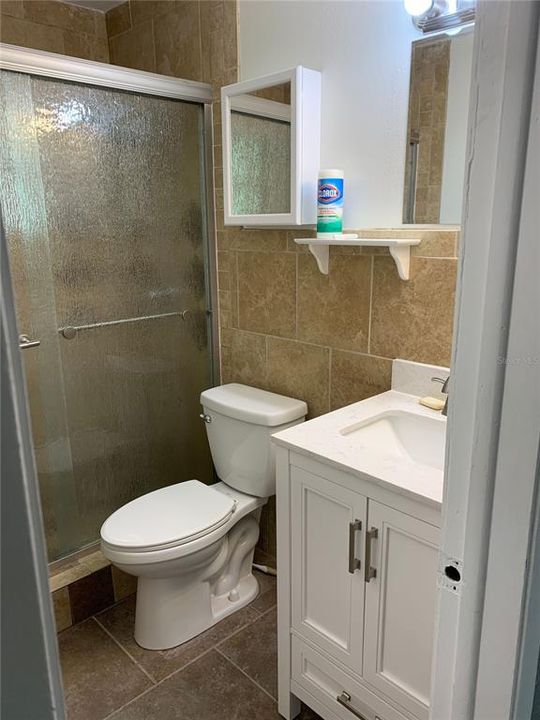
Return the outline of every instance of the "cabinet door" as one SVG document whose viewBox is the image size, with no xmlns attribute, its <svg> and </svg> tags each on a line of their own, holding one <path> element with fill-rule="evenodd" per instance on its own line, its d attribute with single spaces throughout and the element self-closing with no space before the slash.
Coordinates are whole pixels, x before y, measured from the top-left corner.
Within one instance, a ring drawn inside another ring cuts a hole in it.
<svg viewBox="0 0 540 720">
<path fill-rule="evenodd" d="M 376 502 L 369 501 L 368 531 L 376 530 L 376 536 L 371 541 L 371 563 L 376 574 L 366 584 L 364 676 L 367 681 L 419 718 L 427 720 L 429 712 L 430 689 L 439 539 L 440 530 L 436 527 Z"/>
<path fill-rule="evenodd" d="M 292 609 L 293 628 L 360 676 L 362 670 L 364 601 L 364 582 L 358 559 L 363 548 L 367 501 L 365 497 L 302 469 L 291 467 Z"/>
</svg>

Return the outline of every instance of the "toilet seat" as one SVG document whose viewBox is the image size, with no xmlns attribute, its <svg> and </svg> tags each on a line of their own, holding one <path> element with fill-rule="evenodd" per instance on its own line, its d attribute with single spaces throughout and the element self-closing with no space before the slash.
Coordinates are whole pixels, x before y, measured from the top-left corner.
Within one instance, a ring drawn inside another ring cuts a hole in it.
<svg viewBox="0 0 540 720">
<path fill-rule="evenodd" d="M 134 500 L 120 508 L 107 519 L 101 529 L 101 537 L 110 549 L 131 553 L 144 553 L 178 547 L 211 534 L 229 521 L 236 508 L 236 502 L 234 498 L 196 480 L 191 480 L 154 491 Z"/>
</svg>

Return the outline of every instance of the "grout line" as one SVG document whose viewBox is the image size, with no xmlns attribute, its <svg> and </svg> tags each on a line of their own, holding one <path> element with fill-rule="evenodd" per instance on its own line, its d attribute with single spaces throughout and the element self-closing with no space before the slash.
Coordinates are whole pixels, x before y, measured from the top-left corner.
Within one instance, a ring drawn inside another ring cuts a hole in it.
<svg viewBox="0 0 540 720">
<path fill-rule="evenodd" d="M 154 687 L 159 683 L 127 650 L 102 623 L 98 620 L 96 616 L 92 618 L 96 621 L 98 625 L 113 641 L 126 655 L 130 659 L 148 678 L 153 684 Z"/>
<path fill-rule="evenodd" d="M 373 296 L 374 274 L 374 260 L 375 256 L 371 256 L 370 281 L 370 293 L 369 302 L 368 325 L 368 335 L 367 350 L 367 354 L 371 354 L 371 341 L 372 319 Z"/>
<path fill-rule="evenodd" d="M 216 646 L 216 651 L 228 662 L 240 672 L 253 684 L 270 698 L 271 698 L 274 703 L 277 703 L 277 699 L 268 691 L 264 688 L 244 670 L 232 660 L 227 656 Z"/>
<path fill-rule="evenodd" d="M 155 688 L 159 687 L 163 683 L 192 664 L 196 662 L 213 650 L 217 650 L 217 644 L 224 642 L 248 627 L 250 625 L 259 620 L 262 615 L 259 615 L 243 625 L 218 643 L 211 646 L 205 650 L 158 681 L 152 681 L 156 683 L 152 687 L 148 688 L 140 694 L 121 707 L 116 709 L 103 720 L 107 720 L 115 714 Z"/>
<path fill-rule="evenodd" d="M 299 329 L 299 256 L 296 252 L 295 263 L 295 338 L 298 339 Z"/>
<path fill-rule="evenodd" d="M 329 352 L 328 375 L 328 410 L 330 413 L 332 406 L 332 374 L 333 352 L 334 348 L 329 345 Z"/>
</svg>

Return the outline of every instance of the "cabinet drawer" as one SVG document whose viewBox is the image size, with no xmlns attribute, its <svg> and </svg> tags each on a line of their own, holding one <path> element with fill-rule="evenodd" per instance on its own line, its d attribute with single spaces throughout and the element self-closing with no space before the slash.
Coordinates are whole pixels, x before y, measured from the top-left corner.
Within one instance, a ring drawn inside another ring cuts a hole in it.
<svg viewBox="0 0 540 720">
<path fill-rule="evenodd" d="M 407 720 L 407 718 L 333 664 L 320 653 L 296 637 L 292 635 L 292 680 L 318 700 L 341 720 Z M 337 701 L 338 697 L 342 698 L 348 707 Z"/>
</svg>

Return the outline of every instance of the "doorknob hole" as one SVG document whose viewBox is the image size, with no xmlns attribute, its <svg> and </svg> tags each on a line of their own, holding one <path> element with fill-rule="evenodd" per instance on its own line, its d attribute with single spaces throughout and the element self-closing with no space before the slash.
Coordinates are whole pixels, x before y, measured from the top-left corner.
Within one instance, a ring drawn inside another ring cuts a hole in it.
<svg viewBox="0 0 540 720">
<path fill-rule="evenodd" d="M 458 582 L 461 580 L 461 576 L 460 572 L 456 566 L 452 565 L 447 565 L 444 569 L 445 574 L 447 578 L 454 582 Z"/>
</svg>

